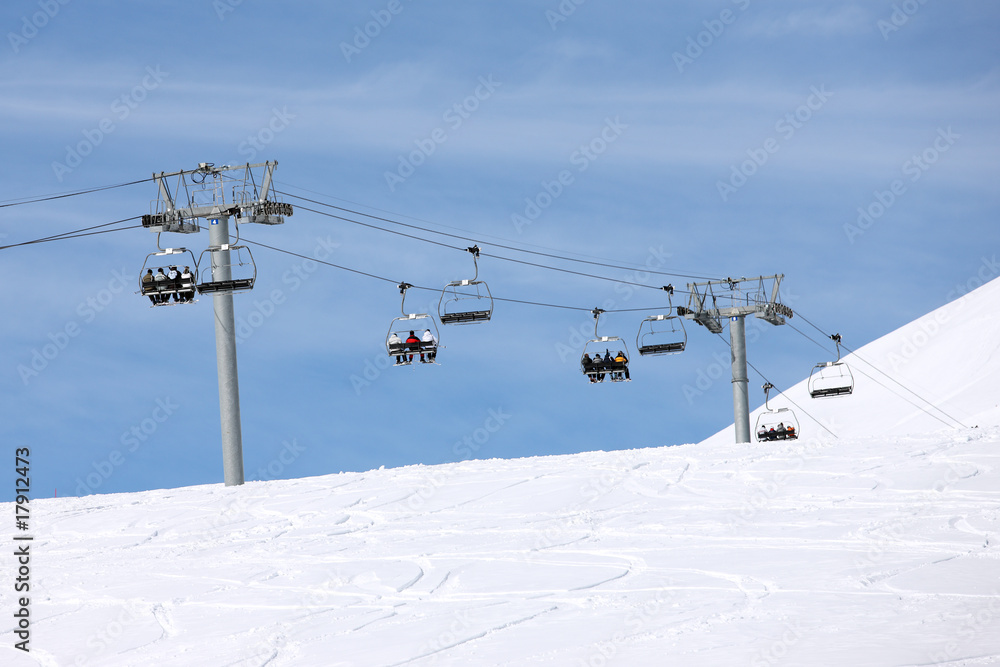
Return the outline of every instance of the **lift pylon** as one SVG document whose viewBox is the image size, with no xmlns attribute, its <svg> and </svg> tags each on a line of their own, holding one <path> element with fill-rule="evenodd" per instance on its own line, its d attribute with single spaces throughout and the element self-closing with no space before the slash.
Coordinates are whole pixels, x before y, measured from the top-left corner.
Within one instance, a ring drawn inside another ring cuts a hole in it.
<svg viewBox="0 0 1000 667">
<path fill-rule="evenodd" d="M 728 319 L 730 324 L 730 343 L 731 347 L 735 437 L 736 443 L 750 443 L 749 404 L 746 349 L 745 322 L 746 315 L 753 315 L 776 326 L 785 324 L 785 319 L 793 317 L 793 310 L 780 303 L 780 283 L 785 275 L 777 274 L 772 276 L 729 278 L 722 280 L 687 284 L 690 294 L 688 308 L 678 307 L 678 314 L 696 322 L 715 334 L 722 333 L 724 320 Z"/>
<path fill-rule="evenodd" d="M 252 288 L 257 269 L 253 265 L 253 277 L 233 276 L 233 266 L 243 266 L 238 254 L 243 249 L 253 262 L 246 246 L 231 245 L 229 226 L 230 218 L 237 223 L 280 224 L 293 213 L 292 206 L 273 197 L 271 185 L 277 161 L 233 166 L 201 163 L 197 169 L 153 174 L 160 196 L 151 204 L 150 213 L 142 216 L 142 226 L 154 232 L 197 233 L 205 220 L 209 229 L 209 248 L 206 252 L 211 258 L 211 279 L 204 277 L 209 267 L 202 267 L 197 287 L 200 293 L 212 293 L 215 325 L 220 404 L 220 415 L 225 484 L 229 486 L 244 484 L 244 475 L 233 300 L 233 291 Z M 232 252 L 238 255 L 235 265 L 231 257 Z"/>
</svg>

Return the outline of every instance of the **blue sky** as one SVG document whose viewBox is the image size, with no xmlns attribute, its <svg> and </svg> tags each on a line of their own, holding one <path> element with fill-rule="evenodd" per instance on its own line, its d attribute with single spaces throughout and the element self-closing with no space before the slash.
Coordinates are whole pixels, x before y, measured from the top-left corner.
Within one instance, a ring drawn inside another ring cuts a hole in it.
<svg viewBox="0 0 1000 667">
<path fill-rule="evenodd" d="M 121 183 L 207 163 L 278 160 L 277 186 L 292 193 L 475 239 L 486 253 L 513 256 L 490 242 L 606 261 L 636 269 L 601 269 L 551 260 L 546 263 L 654 286 L 687 279 L 643 274 L 642 268 L 710 277 L 785 274 L 785 304 L 857 348 L 997 275 L 1000 6 L 984 2 L 581 2 L 432 3 L 408 0 L 343 3 L 181 2 L 17 2 L 2 6 L 0 201 Z M 257 248 L 258 287 L 236 299 L 237 318 L 256 323 L 238 347 L 246 479 L 282 478 L 421 463 L 667 445 L 700 440 L 733 421 L 727 345 L 704 329 L 690 324 L 688 351 L 679 356 L 632 360 L 632 383 L 591 387 L 578 371 L 578 339 L 593 322 L 588 312 L 499 303 L 490 324 L 442 329 L 441 367 L 384 368 L 384 338 L 400 302 L 394 285 Z M 213 322 L 209 297 L 192 307 L 150 309 L 133 284 L 156 236 L 138 229 L 2 250 L 1 433 L 7 447 L 31 446 L 35 496 L 114 492 L 220 482 L 222 474 Z M 471 275 L 470 255 L 298 210 L 283 227 L 244 226 L 243 237 L 389 278 L 432 287 Z M 496 296 L 571 306 L 656 309 L 666 305 L 661 292 L 482 258 L 479 271 Z M 146 213 L 157 190 L 146 184 L 0 210 L 0 245 L 29 240 Z M 749 360 L 780 388 L 803 379 L 813 364 L 831 355 L 791 329 L 750 324 Z M 643 312 L 602 317 L 601 332 L 633 343 Z M 436 308 L 436 294 L 414 291 L 406 310 Z M 164 243 L 204 249 L 204 232 Z M 47 346 L 51 357 L 36 374 L 23 372 Z M 751 403 L 761 403 L 760 378 L 751 372 Z"/>
</svg>

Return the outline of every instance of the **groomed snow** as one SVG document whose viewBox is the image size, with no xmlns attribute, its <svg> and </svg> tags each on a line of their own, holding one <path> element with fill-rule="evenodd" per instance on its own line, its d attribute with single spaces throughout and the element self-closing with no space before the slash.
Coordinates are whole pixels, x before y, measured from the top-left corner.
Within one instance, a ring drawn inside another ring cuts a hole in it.
<svg viewBox="0 0 1000 667">
<path fill-rule="evenodd" d="M 996 535 L 1000 525 L 1000 428 L 901 437 L 754 445 L 687 446 L 504 461 L 477 461 L 293 480 L 39 501 L 34 561 L 33 628 L 31 657 L 13 649 L 14 636 L 5 632 L 0 657 L 4 665 L 714 665 L 972 665 L 1000 661 L 1000 566 Z M 11 595 L 4 589 L 4 609 L 12 609 Z"/>
<path fill-rule="evenodd" d="M 514 460 L 473 461 L 290 480 L 33 501 L 31 654 L 16 651 L 13 632 L 4 631 L 0 659 L 3 665 L 316 665 L 330 666 L 451 665 L 686 665 L 980 665 L 1000 663 L 1000 430 L 996 418 L 997 325 L 995 315 L 967 324 L 998 302 L 999 282 L 978 290 L 903 366 L 914 387 L 975 428 L 950 428 L 860 380 L 851 398 L 800 402 L 822 419 L 853 415 L 835 438 L 803 422 L 801 441 L 736 445 L 719 435 L 702 444 Z M 904 344 L 914 330 L 905 328 L 858 351 L 869 362 Z M 0 591 L 3 610 L 15 608 L 12 585 Z"/>
</svg>

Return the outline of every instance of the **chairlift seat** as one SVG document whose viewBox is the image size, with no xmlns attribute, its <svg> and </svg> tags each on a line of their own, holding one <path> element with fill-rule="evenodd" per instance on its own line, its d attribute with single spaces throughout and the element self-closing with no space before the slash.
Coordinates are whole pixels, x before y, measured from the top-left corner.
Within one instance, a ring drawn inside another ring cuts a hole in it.
<svg viewBox="0 0 1000 667">
<path fill-rule="evenodd" d="M 205 282 L 197 285 L 198 292 L 202 294 L 212 294 L 252 290 L 254 283 L 254 278 L 243 278 L 241 279 L 222 280 Z"/>
<path fill-rule="evenodd" d="M 851 394 L 853 390 L 853 386 L 837 386 L 839 387 L 819 388 L 810 391 L 810 396 L 814 398 L 827 397 L 831 397 Z"/>
<path fill-rule="evenodd" d="M 603 361 L 598 362 L 592 361 L 590 365 L 585 367 L 585 373 L 590 374 L 604 372 L 608 372 L 614 370 L 623 370 L 628 367 L 628 362 L 621 362 L 613 361 L 607 362 Z"/>
<path fill-rule="evenodd" d="M 686 349 L 687 335 L 683 323 L 683 318 L 672 314 L 661 314 L 645 318 L 640 325 L 636 338 L 636 344 L 640 356 L 667 355 L 682 353 Z"/>
<path fill-rule="evenodd" d="M 683 352 L 686 346 L 686 342 L 676 342 L 672 343 L 669 343 L 641 346 L 638 349 L 640 355 L 648 355 L 665 354 Z"/>
<path fill-rule="evenodd" d="M 422 341 L 418 344 L 408 344 L 404 342 L 398 343 L 388 343 L 388 350 L 390 355 L 402 355 L 411 353 L 430 352 L 437 352 L 438 344 L 431 341 Z"/>
<path fill-rule="evenodd" d="M 421 341 L 418 343 L 413 343 L 407 344 L 406 342 L 394 343 L 387 343 L 387 348 L 389 356 L 397 357 L 397 360 L 394 366 L 400 366 L 411 365 L 415 362 L 409 358 L 416 355 L 426 355 L 427 359 L 419 363 L 437 363 L 434 360 L 438 351 L 438 344 L 433 341 Z"/>
<path fill-rule="evenodd" d="M 472 311 L 449 313 L 443 313 L 439 314 L 439 319 L 442 324 L 448 324 L 471 323 L 487 321 L 491 319 L 491 311 L 487 310 L 481 310 L 479 311 Z"/>
<path fill-rule="evenodd" d="M 195 286 L 194 281 L 184 282 L 179 285 L 173 284 L 168 285 L 162 284 L 167 281 L 160 281 L 161 284 L 157 284 L 155 282 L 143 283 L 140 291 L 143 296 L 158 294 L 189 293 L 195 291 Z"/>
<path fill-rule="evenodd" d="M 757 432 L 758 441 L 794 440 L 798 438 L 798 433 L 797 429 L 780 428 L 782 429 L 766 430 L 762 430 Z"/>
<path fill-rule="evenodd" d="M 851 395 L 854 387 L 854 378 L 847 364 L 841 361 L 835 362 L 822 362 L 816 365 L 810 375 L 807 387 L 811 398 L 823 398 Z"/>
<path fill-rule="evenodd" d="M 620 362 L 614 361 L 606 362 L 602 360 L 600 361 L 593 361 L 588 365 L 583 366 L 583 373 L 589 377 L 594 377 L 608 375 L 608 379 L 613 382 L 631 381 L 631 379 L 625 377 L 624 373 L 628 368 L 628 362 Z"/>
</svg>

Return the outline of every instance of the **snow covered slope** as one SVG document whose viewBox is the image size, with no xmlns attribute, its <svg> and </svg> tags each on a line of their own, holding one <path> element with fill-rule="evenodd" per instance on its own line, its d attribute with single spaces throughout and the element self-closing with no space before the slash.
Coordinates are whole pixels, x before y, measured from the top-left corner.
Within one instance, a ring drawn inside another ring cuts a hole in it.
<svg viewBox="0 0 1000 667">
<path fill-rule="evenodd" d="M 596 665 L 978 665 L 1000 662 L 1000 428 L 898 437 L 743 446 L 716 444 L 504 461 L 492 460 L 281 481 L 36 501 L 31 654 L 15 651 L 12 631 L 4 631 L 0 660 L 3 665 Z M 13 608 L 12 586 L 0 591 L 4 613 Z"/>
<path fill-rule="evenodd" d="M 806 379 L 777 396 L 772 392 L 771 409 L 790 408 L 795 412 L 803 437 L 849 437 L 859 435 L 901 435 L 951 427 L 1000 425 L 1000 279 L 997 279 L 862 347 L 843 359 L 851 370 L 855 383 L 854 393 L 848 396 L 814 399 L 808 395 Z M 705 442 L 733 442 L 734 427 L 730 426 Z M 813 337 L 818 337 L 815 331 L 793 318 L 790 322 Z M 760 382 L 751 382 L 751 398 L 761 397 Z M 762 405 L 751 414 L 751 430 L 755 429 L 757 417 L 764 410 Z M 817 347 L 817 361 L 833 361 L 835 357 L 825 358 Z"/>
<path fill-rule="evenodd" d="M 872 666 L 1000 664 L 1000 428 L 996 421 L 997 320 L 988 314 L 1000 295 L 998 281 L 862 349 L 861 358 L 891 368 L 897 354 L 904 360 L 894 372 L 909 386 L 973 428 L 951 428 L 861 374 L 851 398 L 812 401 L 799 386 L 788 394 L 837 432 L 838 439 L 804 421 L 799 441 L 738 445 L 724 432 L 698 445 L 530 459 L 475 461 L 291 480 L 32 501 L 31 653 L 16 650 L 10 619 L 1 633 L 0 665 L 306 665 L 351 667 L 456 665 L 649 666 L 803 665 Z M 0 609 L 13 614 L 15 560 L 9 547 L 2 558 Z M 7 502 L 0 509 L 12 522 L 13 506 Z"/>
</svg>

